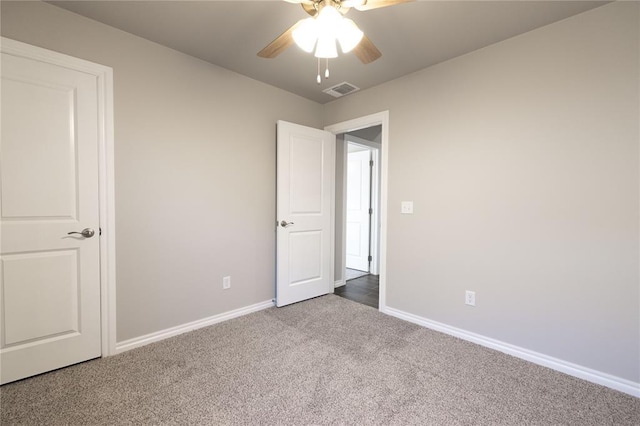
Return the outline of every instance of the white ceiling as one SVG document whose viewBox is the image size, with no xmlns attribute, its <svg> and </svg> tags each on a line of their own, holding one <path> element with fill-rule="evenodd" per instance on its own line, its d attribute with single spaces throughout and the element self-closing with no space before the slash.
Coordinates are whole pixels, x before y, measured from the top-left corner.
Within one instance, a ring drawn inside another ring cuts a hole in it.
<svg viewBox="0 0 640 426">
<path fill-rule="evenodd" d="M 280 1 L 187 1 L 146 1 L 49 1 L 55 5 L 123 30 L 320 103 L 327 103 L 335 98 L 321 92 L 325 88 L 346 81 L 362 89 L 371 87 L 452 58 L 599 6 L 608 2 L 596 1 L 419 1 L 363 12 L 352 9 L 348 14 L 382 52 L 382 57 L 371 64 L 363 65 L 351 53 L 330 61 L 331 77 L 318 85 L 315 80 L 317 63 L 313 56 L 293 46 L 275 59 L 259 58 L 256 53 L 298 20 L 308 16 L 299 5 Z"/>
</svg>

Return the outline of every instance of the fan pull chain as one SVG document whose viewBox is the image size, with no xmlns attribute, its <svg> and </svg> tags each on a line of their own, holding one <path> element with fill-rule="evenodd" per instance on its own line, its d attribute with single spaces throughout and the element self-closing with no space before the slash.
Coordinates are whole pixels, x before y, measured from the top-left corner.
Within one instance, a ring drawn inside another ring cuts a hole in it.
<svg viewBox="0 0 640 426">
<path fill-rule="evenodd" d="M 326 58 L 326 63 L 325 78 L 328 79 L 329 77 L 329 67 L 328 62 L 329 64 L 329 58 Z"/>
<path fill-rule="evenodd" d="M 321 84 L 322 78 L 321 80 L 320 69 L 320 58 L 318 58 L 317 67 L 317 84 Z"/>
</svg>

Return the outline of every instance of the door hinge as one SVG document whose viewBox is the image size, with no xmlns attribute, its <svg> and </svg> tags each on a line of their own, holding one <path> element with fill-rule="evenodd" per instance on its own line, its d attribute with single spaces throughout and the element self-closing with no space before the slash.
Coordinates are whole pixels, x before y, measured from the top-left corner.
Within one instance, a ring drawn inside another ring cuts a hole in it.
<svg viewBox="0 0 640 426">
<path fill-rule="evenodd" d="M 371 262 L 372 262 L 372 256 L 370 256 L 372 255 L 368 256 L 368 261 Z"/>
<path fill-rule="evenodd" d="M 369 163 L 370 167 L 373 167 L 374 163 L 373 159 L 372 161 L 371 159 Z"/>
<path fill-rule="evenodd" d="M 99 228 L 99 236 L 103 235 L 102 234 L 102 230 L 103 229 Z"/>
<path fill-rule="evenodd" d="M 369 210 L 369 215 L 372 215 L 373 214 L 373 210 L 371 207 Z"/>
</svg>

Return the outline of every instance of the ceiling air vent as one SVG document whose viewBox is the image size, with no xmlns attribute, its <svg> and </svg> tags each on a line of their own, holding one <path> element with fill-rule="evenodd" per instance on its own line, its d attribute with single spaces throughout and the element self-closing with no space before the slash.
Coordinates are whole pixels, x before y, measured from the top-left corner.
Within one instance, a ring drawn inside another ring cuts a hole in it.
<svg viewBox="0 0 640 426">
<path fill-rule="evenodd" d="M 343 82 L 339 84 L 329 88 L 323 90 L 323 92 L 337 98 L 354 92 L 360 90 L 359 88 L 347 82 Z"/>
</svg>

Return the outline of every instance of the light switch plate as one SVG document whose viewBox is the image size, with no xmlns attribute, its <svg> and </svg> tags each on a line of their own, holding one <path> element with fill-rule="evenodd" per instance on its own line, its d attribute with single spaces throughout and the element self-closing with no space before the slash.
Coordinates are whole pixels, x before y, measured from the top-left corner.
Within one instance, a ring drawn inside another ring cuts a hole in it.
<svg viewBox="0 0 640 426">
<path fill-rule="evenodd" d="M 402 201 L 401 204 L 401 213 L 404 214 L 413 214 L 413 202 L 411 201 Z"/>
</svg>

